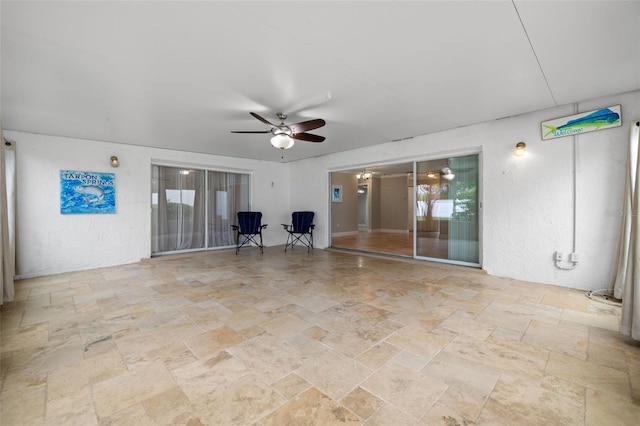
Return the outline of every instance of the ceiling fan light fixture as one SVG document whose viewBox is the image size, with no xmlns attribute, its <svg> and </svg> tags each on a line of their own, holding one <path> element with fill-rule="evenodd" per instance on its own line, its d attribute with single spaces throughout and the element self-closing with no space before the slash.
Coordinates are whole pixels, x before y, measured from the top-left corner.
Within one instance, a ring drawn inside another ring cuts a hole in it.
<svg viewBox="0 0 640 426">
<path fill-rule="evenodd" d="M 301 140 L 307 142 L 323 142 L 326 137 L 308 133 L 307 131 L 322 127 L 327 123 L 322 119 L 314 119 L 305 121 L 290 125 L 285 124 L 286 115 L 282 113 L 277 113 L 277 117 L 281 120 L 281 125 L 275 125 L 254 112 L 249 114 L 269 127 L 271 130 L 259 131 L 232 131 L 232 133 L 243 133 L 247 134 L 258 133 L 272 133 L 271 143 L 275 148 L 282 149 L 290 149 L 295 143 L 294 139 Z"/>
<path fill-rule="evenodd" d="M 294 139 L 290 136 L 285 133 L 276 133 L 271 139 L 271 143 L 275 148 L 282 149 L 287 149 L 291 148 L 294 144 Z"/>
</svg>

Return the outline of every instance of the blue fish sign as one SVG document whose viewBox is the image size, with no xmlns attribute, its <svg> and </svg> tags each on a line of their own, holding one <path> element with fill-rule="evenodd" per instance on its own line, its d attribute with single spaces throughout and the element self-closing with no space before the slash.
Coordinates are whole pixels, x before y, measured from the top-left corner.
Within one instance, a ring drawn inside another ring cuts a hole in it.
<svg viewBox="0 0 640 426">
<path fill-rule="evenodd" d="M 60 170 L 60 177 L 61 186 L 60 199 L 60 212 L 63 214 L 89 214 L 93 213 L 102 214 L 115 214 L 115 174 L 111 173 L 87 172 L 82 171 Z"/>
<path fill-rule="evenodd" d="M 566 117 L 547 121 L 542 123 L 542 138 L 543 140 L 575 135 L 608 128 L 621 126 L 621 106 L 618 105 L 610 107 Z"/>
</svg>

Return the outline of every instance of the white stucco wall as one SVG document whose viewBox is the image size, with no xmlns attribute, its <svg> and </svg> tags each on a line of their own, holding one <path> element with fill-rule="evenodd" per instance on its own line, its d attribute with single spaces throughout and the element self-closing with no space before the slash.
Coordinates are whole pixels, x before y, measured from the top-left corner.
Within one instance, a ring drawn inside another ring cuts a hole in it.
<svg viewBox="0 0 640 426">
<path fill-rule="evenodd" d="M 478 152 L 482 162 L 482 266 L 489 274 L 590 290 L 609 287 L 617 243 L 630 122 L 640 119 L 640 92 L 633 92 L 455 129 L 396 142 L 286 164 L 198 154 L 7 131 L 5 137 L 16 142 L 18 198 L 17 215 L 17 272 L 21 278 L 135 262 L 150 256 L 150 165 L 153 161 L 249 172 L 252 176 L 254 210 L 261 210 L 269 227 L 265 234 L 265 245 L 282 245 L 283 236 L 278 224 L 289 222 L 291 211 L 306 209 L 316 211 L 314 242 L 319 249 L 329 244 L 329 172 L 342 169 L 405 161 L 433 159 Z M 117 215 L 62 215 L 59 211 L 60 169 L 111 172 L 116 173 Z M 586 134 L 548 141 L 541 141 L 539 122 L 617 104 L 622 104 L 623 127 Z M 573 249 L 574 206 L 576 210 L 576 246 L 581 262 L 571 271 L 557 269 L 551 257 L 558 250 L 568 255 Z M 518 140 L 527 142 L 527 156 L 517 159 L 511 154 Z M 574 142 L 577 154 L 576 204 L 573 180 Z M 110 155 L 118 155 L 122 165 L 116 170 L 108 166 Z"/>
<path fill-rule="evenodd" d="M 151 244 L 150 197 L 150 175 L 152 162 L 245 172 L 252 174 L 252 209 L 263 211 L 264 223 L 271 224 L 264 234 L 265 245 L 281 245 L 284 238 L 279 224 L 289 221 L 289 175 L 287 166 L 280 163 L 199 154 L 17 132 L 6 131 L 4 137 L 16 143 L 17 171 L 17 275 L 23 278 L 137 262 L 150 256 Z M 60 182 L 59 173 L 62 169 L 115 173 L 116 191 L 116 214 L 64 215 L 60 213 Z M 121 164 L 119 168 L 110 168 L 109 161 L 110 155 L 117 155 Z"/>
<path fill-rule="evenodd" d="M 328 203 L 329 173 L 337 170 L 404 161 L 433 159 L 478 152 L 482 162 L 482 267 L 490 274 L 523 280 L 593 290 L 609 287 L 616 252 L 624 178 L 630 122 L 640 119 L 640 92 L 632 92 L 469 126 L 357 150 L 291 163 L 291 192 L 299 195 L 291 201 L 293 209 L 303 208 L 317 211 L 315 245 L 322 248 L 329 245 L 329 216 Z M 540 127 L 542 121 L 610 106 L 622 104 L 623 126 L 573 137 L 542 141 Z M 567 255 L 574 249 L 574 207 L 576 219 L 576 250 L 581 261 L 574 270 L 558 270 L 553 261 L 553 253 L 560 251 Z M 513 157 L 514 146 L 519 140 L 527 143 L 526 157 L 520 158 Z M 576 147 L 576 195 L 574 203 L 574 143 Z"/>
</svg>

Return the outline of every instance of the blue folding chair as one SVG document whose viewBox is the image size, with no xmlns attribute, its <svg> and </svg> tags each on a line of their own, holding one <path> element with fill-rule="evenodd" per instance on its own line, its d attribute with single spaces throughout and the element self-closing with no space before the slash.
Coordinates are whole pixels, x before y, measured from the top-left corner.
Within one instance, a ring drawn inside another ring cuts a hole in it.
<svg viewBox="0 0 640 426">
<path fill-rule="evenodd" d="M 237 213 L 238 225 L 231 225 L 232 229 L 236 232 L 236 256 L 240 248 L 246 245 L 254 244 L 260 248 L 260 252 L 263 253 L 262 230 L 268 226 L 267 224 L 261 225 L 262 213 L 258 212 L 243 211 Z"/>
<path fill-rule="evenodd" d="M 313 230 L 315 226 L 312 222 L 314 217 L 314 212 L 306 211 L 298 211 L 292 213 L 292 220 L 291 224 L 283 224 L 284 230 L 288 232 L 287 240 L 285 246 L 285 253 L 290 245 L 293 251 L 294 245 L 299 244 L 306 246 L 309 252 L 313 247 Z"/>
</svg>

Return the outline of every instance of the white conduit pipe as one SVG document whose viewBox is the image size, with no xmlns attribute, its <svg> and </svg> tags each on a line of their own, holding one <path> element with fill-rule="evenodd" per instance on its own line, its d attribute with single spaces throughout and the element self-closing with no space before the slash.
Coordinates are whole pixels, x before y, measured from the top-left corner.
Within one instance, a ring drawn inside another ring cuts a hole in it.
<svg viewBox="0 0 640 426">
<path fill-rule="evenodd" d="M 573 145 L 573 202 L 573 219 L 572 242 L 572 251 L 568 259 L 572 263 L 569 265 L 564 265 L 562 261 L 556 259 L 555 265 L 558 269 L 567 270 L 571 270 L 576 268 L 578 263 L 577 260 L 574 260 L 573 256 L 577 256 L 577 242 L 578 202 L 578 183 L 577 179 L 578 169 L 578 134 L 572 135 Z M 574 104 L 573 114 L 578 114 L 578 103 Z"/>
</svg>

